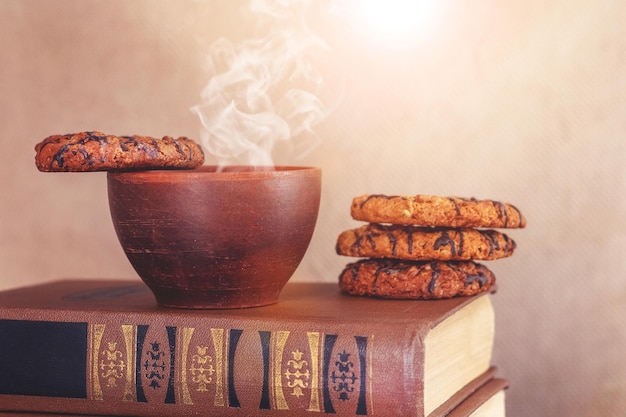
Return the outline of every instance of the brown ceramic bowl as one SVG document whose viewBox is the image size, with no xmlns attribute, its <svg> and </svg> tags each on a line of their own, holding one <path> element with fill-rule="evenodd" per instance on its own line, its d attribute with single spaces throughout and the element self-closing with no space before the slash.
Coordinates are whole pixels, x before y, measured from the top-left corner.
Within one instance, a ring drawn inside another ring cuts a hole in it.
<svg viewBox="0 0 626 417">
<path fill-rule="evenodd" d="M 259 306 L 275 303 L 283 287 L 293 274 L 308 248 L 317 219 L 321 189 L 321 172 L 319 168 L 295 167 L 256 168 L 248 167 L 229 167 L 217 173 L 215 167 L 205 166 L 195 170 L 108 172 L 108 196 L 112 219 L 119 240 L 131 264 L 153 293 L 160 306 L 187 308 L 237 308 Z"/>
</svg>

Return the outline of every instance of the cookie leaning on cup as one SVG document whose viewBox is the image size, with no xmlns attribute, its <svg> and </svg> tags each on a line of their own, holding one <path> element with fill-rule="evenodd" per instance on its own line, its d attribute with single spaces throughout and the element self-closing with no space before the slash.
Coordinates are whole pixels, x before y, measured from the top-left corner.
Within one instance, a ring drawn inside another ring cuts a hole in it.
<svg viewBox="0 0 626 417">
<path fill-rule="evenodd" d="M 117 170 L 161 169 L 194 169 L 204 164 L 204 154 L 200 146 L 191 139 L 184 137 L 175 138 L 168 136 L 157 138 L 136 135 L 130 136 L 121 136 L 109 135 L 95 131 L 61 135 L 53 135 L 46 138 L 35 146 L 36 155 L 35 162 L 38 169 L 44 172 L 83 172 Z"/>
<path fill-rule="evenodd" d="M 337 239 L 336 252 L 340 255 L 366 257 L 360 261 L 346 265 L 339 278 L 340 289 L 348 294 L 388 298 L 431 299 L 474 295 L 488 290 L 495 282 L 495 275 L 487 268 L 473 260 L 493 260 L 511 256 L 516 246 L 515 242 L 504 234 L 494 230 L 481 230 L 477 228 L 524 228 L 527 222 L 520 211 L 513 205 L 492 200 L 481 200 L 456 197 L 444 197 L 420 195 L 408 196 L 391 196 L 377 194 L 354 197 L 351 207 L 352 218 L 370 223 L 358 228 L 342 232 Z"/>
</svg>

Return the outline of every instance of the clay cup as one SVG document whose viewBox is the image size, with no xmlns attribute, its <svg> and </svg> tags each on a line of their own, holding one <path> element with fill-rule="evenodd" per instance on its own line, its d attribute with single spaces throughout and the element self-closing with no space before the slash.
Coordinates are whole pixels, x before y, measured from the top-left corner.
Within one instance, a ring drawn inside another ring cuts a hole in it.
<svg viewBox="0 0 626 417">
<path fill-rule="evenodd" d="M 255 168 L 242 166 L 222 168 L 204 166 L 196 170 L 112 171 L 107 173 L 109 206 L 114 227 L 125 254 L 139 276 L 151 290 L 160 306 L 195 309 L 252 307 L 272 304 L 278 301 L 281 290 L 294 273 L 308 248 L 317 220 L 321 190 L 321 172 L 320 168 L 298 167 Z"/>
</svg>

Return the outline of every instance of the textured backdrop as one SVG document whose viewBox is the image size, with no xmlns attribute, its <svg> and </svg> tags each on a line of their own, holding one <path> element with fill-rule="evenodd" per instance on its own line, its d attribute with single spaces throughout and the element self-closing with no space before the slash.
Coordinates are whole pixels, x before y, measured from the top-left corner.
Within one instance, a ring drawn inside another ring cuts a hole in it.
<svg viewBox="0 0 626 417">
<path fill-rule="evenodd" d="M 519 243 L 514 257 L 489 263 L 500 284 L 495 298 L 497 331 L 494 362 L 512 383 L 507 398 L 510 417 L 553 415 L 573 416 L 622 415 L 626 405 L 626 120 L 626 3 L 615 0 L 508 1 L 480 0 L 472 2 L 444 1 L 436 28 L 412 43 L 391 45 L 369 39 L 344 20 L 351 12 L 345 2 L 319 2 L 333 11 L 312 16 L 307 27 L 327 44 L 318 57 L 324 98 L 332 110 L 315 131 L 320 143 L 302 159 L 278 153 L 276 162 L 320 166 L 323 170 L 323 197 L 317 230 L 295 279 L 334 282 L 347 259 L 334 254 L 337 233 L 356 224 L 348 215 L 351 197 L 365 193 L 453 195 L 511 201 L 527 215 L 528 228 L 508 233 Z M 3 0 L 0 4 L 0 162 L 2 200 L 0 204 L 0 289 L 66 277 L 136 278 L 117 242 L 109 217 L 105 174 L 39 174 L 34 165 L 34 145 L 50 134 L 95 130 L 111 133 L 201 137 L 201 124 L 192 110 L 210 76 L 206 58 L 211 44 L 220 36 L 240 42 L 254 29 L 243 1 L 73 1 Z"/>
</svg>

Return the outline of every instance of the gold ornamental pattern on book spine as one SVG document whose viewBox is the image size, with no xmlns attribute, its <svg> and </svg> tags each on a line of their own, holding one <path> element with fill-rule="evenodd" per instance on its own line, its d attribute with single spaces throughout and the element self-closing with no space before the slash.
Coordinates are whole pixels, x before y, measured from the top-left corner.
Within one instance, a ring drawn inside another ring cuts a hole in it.
<svg viewBox="0 0 626 417">
<path fill-rule="evenodd" d="M 154 403 L 175 404 L 192 409 L 211 409 L 226 407 L 265 410 L 305 410 L 312 413 L 344 413 L 350 415 L 371 415 L 373 411 L 372 358 L 373 336 L 336 335 L 313 331 L 261 330 L 138 325 L 91 324 L 89 328 L 87 376 L 89 400 L 98 401 L 126 401 L 140 403 Z"/>
</svg>

